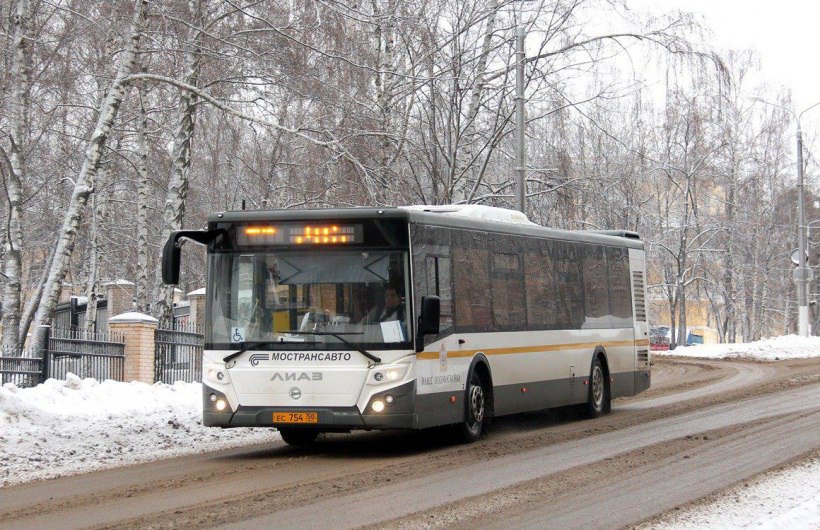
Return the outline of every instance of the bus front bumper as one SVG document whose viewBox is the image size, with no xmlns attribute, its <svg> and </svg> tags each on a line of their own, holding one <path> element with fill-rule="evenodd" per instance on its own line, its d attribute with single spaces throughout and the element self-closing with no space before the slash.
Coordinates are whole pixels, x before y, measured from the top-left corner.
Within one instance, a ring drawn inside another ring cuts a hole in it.
<svg viewBox="0 0 820 530">
<path fill-rule="evenodd" d="M 411 429 L 416 426 L 417 418 L 414 409 L 415 382 L 411 382 L 373 395 L 363 414 L 356 406 L 348 407 L 323 407 L 239 406 L 236 411 L 218 411 L 210 396 L 215 393 L 218 399 L 227 399 L 218 391 L 203 384 L 203 425 L 227 428 L 236 427 L 291 427 L 314 428 L 324 431 L 337 431 L 383 429 Z M 278 412 L 312 412 L 318 415 L 318 423 L 274 423 L 274 415 Z M 373 412 L 372 404 L 378 400 L 386 404 L 388 395 L 392 398 L 381 413 Z"/>
</svg>

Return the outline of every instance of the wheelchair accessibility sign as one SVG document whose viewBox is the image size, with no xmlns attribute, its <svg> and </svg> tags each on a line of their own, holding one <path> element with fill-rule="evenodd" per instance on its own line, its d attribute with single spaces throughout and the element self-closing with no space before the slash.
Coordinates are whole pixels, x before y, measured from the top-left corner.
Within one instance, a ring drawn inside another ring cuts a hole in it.
<svg viewBox="0 0 820 530">
<path fill-rule="evenodd" d="M 245 327 L 232 327 L 231 336 L 231 342 L 245 342 L 246 332 Z"/>
</svg>

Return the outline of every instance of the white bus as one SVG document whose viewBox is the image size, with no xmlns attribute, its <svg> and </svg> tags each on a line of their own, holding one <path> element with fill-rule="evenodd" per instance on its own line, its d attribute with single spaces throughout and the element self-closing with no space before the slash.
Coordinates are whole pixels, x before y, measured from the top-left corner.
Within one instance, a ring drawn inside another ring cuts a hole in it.
<svg viewBox="0 0 820 530">
<path fill-rule="evenodd" d="M 481 206 L 412 207 L 269 211 L 231 211 L 210 215 L 206 231 L 176 231 L 164 246 L 163 277 L 167 284 L 178 284 L 181 240 L 188 239 L 207 245 L 206 323 L 203 368 L 204 425 L 224 427 L 275 426 L 289 444 L 311 444 L 319 433 L 368 429 L 420 429 L 451 424 L 466 443 L 479 439 L 490 417 L 576 404 L 594 418 L 609 411 L 612 398 L 635 395 L 650 386 L 649 340 L 645 304 L 645 252 L 637 233 L 617 231 L 563 231 L 536 226 L 518 212 Z"/>
</svg>

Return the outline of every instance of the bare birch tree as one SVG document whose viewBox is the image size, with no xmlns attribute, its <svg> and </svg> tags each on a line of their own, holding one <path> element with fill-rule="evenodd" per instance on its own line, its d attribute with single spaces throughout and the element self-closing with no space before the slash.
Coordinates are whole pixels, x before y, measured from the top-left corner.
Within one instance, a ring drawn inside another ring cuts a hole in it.
<svg viewBox="0 0 820 530">
<path fill-rule="evenodd" d="M 4 231 L 4 283 L 2 303 L 3 310 L 2 317 L 2 350 L 14 354 L 18 353 L 24 340 L 20 330 L 23 229 L 22 203 L 23 199 L 23 181 L 26 172 L 25 155 L 27 144 L 25 137 L 25 124 L 30 105 L 29 95 L 28 64 L 31 51 L 29 30 L 30 4 L 28 0 L 17 0 L 11 12 L 12 44 L 11 92 L 9 103 L 9 152 L 3 151 L 3 157 L 6 163 L 4 172 L 7 207 L 7 215 Z"/>
<path fill-rule="evenodd" d="M 108 137 L 128 86 L 124 80 L 132 71 L 136 62 L 138 46 L 143 30 L 146 0 L 137 0 L 134 5 L 134 15 L 125 42 L 125 46 L 119 57 L 116 75 L 111 82 L 108 92 L 101 105 L 95 128 L 86 148 L 82 165 L 75 181 L 74 188 L 61 230 L 55 251 L 54 258 L 44 285 L 43 299 L 34 315 L 37 326 L 48 324 L 55 310 L 80 223 L 83 209 L 93 191 L 92 183 L 94 176 L 97 172 Z"/>
<path fill-rule="evenodd" d="M 137 260 L 135 290 L 135 296 L 138 310 L 145 312 L 150 310 L 149 300 L 153 290 L 149 285 L 149 268 L 150 264 L 149 255 L 149 192 L 150 180 L 148 172 L 148 163 L 149 151 L 147 135 L 148 120 L 143 97 L 144 87 L 140 87 L 138 104 L 139 110 L 137 149 L 137 165 L 136 169 L 138 178 L 137 189 Z"/>
<path fill-rule="evenodd" d="M 163 215 L 163 228 L 161 239 L 167 239 L 173 231 L 179 230 L 183 227 L 194 136 L 196 119 L 197 92 L 184 90 L 179 92 L 177 107 L 177 123 L 171 150 L 173 170 L 168 185 Z M 183 67 L 185 84 L 191 87 L 198 87 L 202 60 L 202 44 L 206 30 L 205 23 L 206 0 L 191 0 L 190 5 L 191 25 L 185 47 Z M 166 286 L 161 289 L 161 295 L 157 297 L 157 306 L 154 312 L 160 319 L 168 320 L 172 317 L 173 303 L 173 286 Z M 162 285 L 158 277 L 157 285 Z"/>
</svg>

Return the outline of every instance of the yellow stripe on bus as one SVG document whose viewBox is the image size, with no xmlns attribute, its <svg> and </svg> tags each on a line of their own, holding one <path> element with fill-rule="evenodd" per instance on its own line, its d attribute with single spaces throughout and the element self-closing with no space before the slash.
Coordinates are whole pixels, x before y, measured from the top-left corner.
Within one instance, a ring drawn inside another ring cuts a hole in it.
<svg viewBox="0 0 820 530">
<path fill-rule="evenodd" d="M 576 343 L 544 345 L 515 347 L 509 348 L 491 348 L 472 350 L 447 350 L 447 357 L 470 357 L 480 352 L 486 355 L 500 355 L 524 353 L 536 353 L 565 350 L 584 349 L 591 349 L 598 346 L 609 347 L 638 346 L 649 346 L 649 339 L 635 340 Z M 439 359 L 439 352 L 422 352 L 417 354 L 417 359 Z"/>
</svg>

